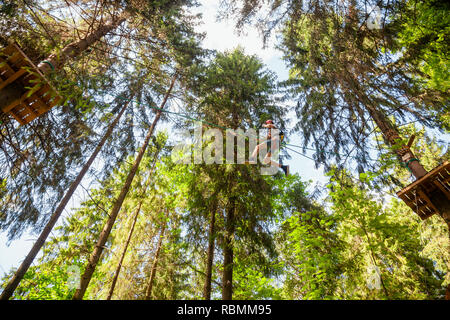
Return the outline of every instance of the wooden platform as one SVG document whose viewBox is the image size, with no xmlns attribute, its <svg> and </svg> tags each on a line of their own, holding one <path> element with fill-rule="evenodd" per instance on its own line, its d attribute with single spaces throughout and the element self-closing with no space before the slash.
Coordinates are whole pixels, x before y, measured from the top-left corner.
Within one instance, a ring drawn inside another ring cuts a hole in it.
<svg viewBox="0 0 450 320">
<path fill-rule="evenodd" d="M 26 124 L 43 114 L 61 102 L 62 98 L 44 76 L 16 44 L 11 44 L 0 50 L 0 110 L 5 113 L 10 115 L 22 125 Z"/>
<path fill-rule="evenodd" d="M 432 201 L 438 193 L 444 194 L 447 199 L 450 203 L 450 162 L 445 162 L 429 172 L 423 177 L 412 183 L 396 194 L 414 211 L 419 215 L 422 220 L 424 220 L 433 215 L 440 212 L 439 210 Z"/>
</svg>

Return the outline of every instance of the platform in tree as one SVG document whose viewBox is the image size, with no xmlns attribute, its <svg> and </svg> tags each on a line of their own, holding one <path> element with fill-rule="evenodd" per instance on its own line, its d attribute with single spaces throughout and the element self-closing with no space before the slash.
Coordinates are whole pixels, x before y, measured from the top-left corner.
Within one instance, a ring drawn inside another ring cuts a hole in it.
<svg viewBox="0 0 450 320">
<path fill-rule="evenodd" d="M 435 214 L 442 214 L 442 207 L 448 207 L 450 203 L 450 163 L 446 161 L 426 174 L 426 175 L 412 183 L 396 194 L 416 213 L 417 213 L 422 220 L 424 220 Z"/>
<path fill-rule="evenodd" d="M 10 44 L 0 51 L 0 110 L 5 113 L 11 116 L 22 125 L 26 124 L 43 114 L 61 102 L 62 98 L 45 77 L 20 48 L 17 44 Z"/>
</svg>

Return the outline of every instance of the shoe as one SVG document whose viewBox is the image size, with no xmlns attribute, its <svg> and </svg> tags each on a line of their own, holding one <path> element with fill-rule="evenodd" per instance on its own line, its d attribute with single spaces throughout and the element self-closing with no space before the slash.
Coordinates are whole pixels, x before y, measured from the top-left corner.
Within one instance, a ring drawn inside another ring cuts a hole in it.
<svg viewBox="0 0 450 320">
<path fill-rule="evenodd" d="M 250 157 L 248 161 L 246 161 L 246 164 L 257 164 L 257 160 L 254 158 Z"/>
<path fill-rule="evenodd" d="M 287 177 L 289 174 L 289 166 L 287 165 L 282 165 L 281 168 L 284 172 Z"/>
</svg>

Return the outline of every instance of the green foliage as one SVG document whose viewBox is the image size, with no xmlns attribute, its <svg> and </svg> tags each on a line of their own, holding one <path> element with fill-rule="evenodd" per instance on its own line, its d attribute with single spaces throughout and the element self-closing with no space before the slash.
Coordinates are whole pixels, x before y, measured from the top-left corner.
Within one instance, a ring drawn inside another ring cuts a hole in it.
<svg viewBox="0 0 450 320">
<path fill-rule="evenodd" d="M 23 279 L 20 287 L 14 293 L 13 299 L 22 300 L 66 300 L 70 299 L 75 291 L 75 289 L 70 287 L 68 283 L 70 275 L 67 271 L 68 266 L 57 266 L 52 268 L 49 264 L 42 264 L 38 266 L 30 268 Z M 8 274 L 1 280 L 4 284 L 12 274 Z M 78 268 L 82 266 L 78 264 Z"/>
<path fill-rule="evenodd" d="M 139 1 L 115 3 L 106 2 L 99 8 L 94 1 L 77 2 L 41 1 L 14 2 L 1 8 L 14 7 L 16 11 L 14 15 L 2 16 L 0 27 L 0 40 L 2 48 L 9 41 L 17 42 L 31 61 L 36 65 L 53 53 L 59 54 L 65 46 L 85 35 L 98 23 L 89 26 L 86 21 L 109 21 L 112 13 L 130 11 L 127 21 L 115 35 L 109 34 L 58 70 L 47 77 L 65 100 L 63 106 L 57 106 L 26 126 L 19 127 L 17 123 L 1 112 L 0 135 L 0 176 L 7 177 L 7 203 L 2 201 L 0 229 L 8 232 L 9 240 L 15 239 L 28 230 L 39 232 L 73 180 L 73 173 L 79 171 L 104 131 L 106 121 L 116 114 L 129 99 L 147 103 L 153 106 L 164 95 L 167 81 L 176 70 L 182 74 L 187 66 L 196 62 L 202 51 L 198 44 L 199 36 L 193 29 L 195 19 L 184 10 L 195 3 L 191 1 Z M 142 130 L 146 130 L 154 114 L 152 108 L 142 108 L 140 104 L 130 103 L 129 108 L 97 160 L 103 164 L 96 174 L 104 179 L 122 162 L 135 151 L 137 144 L 141 141 Z M 83 16 L 73 15 L 73 11 L 80 12 L 80 5 Z"/>
<path fill-rule="evenodd" d="M 296 176 L 291 176 L 284 184 L 283 188 L 275 199 L 279 202 L 283 220 L 277 232 L 277 247 L 281 254 L 280 259 L 283 269 L 282 273 L 285 278 L 281 292 L 284 299 L 333 299 L 337 280 L 336 276 L 341 272 L 338 259 L 342 244 L 333 231 L 336 227 L 336 219 L 328 214 L 319 206 L 312 202 L 306 191 L 306 185 Z"/>
<path fill-rule="evenodd" d="M 238 47 L 232 51 L 223 53 L 216 53 L 210 62 L 192 68 L 192 79 L 190 83 L 192 90 L 197 96 L 191 103 L 188 110 L 192 111 L 194 115 L 201 115 L 204 120 L 221 125 L 223 127 L 232 129 L 241 128 L 254 128 L 259 129 L 266 119 L 271 119 L 276 121 L 280 128 L 284 128 L 283 109 L 278 103 L 279 101 L 276 97 L 277 89 L 274 72 L 267 70 L 257 56 L 249 56 L 244 53 L 243 49 Z"/>
<path fill-rule="evenodd" d="M 450 7 L 448 3 L 433 0 L 423 1 L 409 0 L 401 7 L 402 11 L 398 14 L 394 20 L 399 26 L 397 37 L 398 44 L 405 60 L 417 66 L 422 73 L 420 76 L 425 82 L 427 87 L 447 93 L 449 92 L 450 86 L 450 65 L 448 58 L 450 51 L 449 40 L 450 28 L 450 18 L 448 14 Z"/>
<path fill-rule="evenodd" d="M 332 184 L 330 193 L 333 213 L 339 222 L 336 231 L 340 239 L 345 242 L 344 249 L 339 252 L 341 262 L 344 267 L 337 296 L 346 299 L 408 299 L 443 298 L 444 289 L 441 285 L 443 281 L 443 274 L 434 268 L 434 263 L 430 257 L 425 256 L 421 253 L 424 248 L 424 244 L 421 240 L 419 231 L 420 223 L 417 217 L 412 218 L 405 207 L 398 211 L 398 202 L 394 201 L 390 206 L 384 209 L 374 196 L 362 186 L 355 185 L 350 178 L 345 176 Z M 377 287 L 373 288 L 369 285 L 371 277 L 369 270 L 376 269 L 379 275 Z"/>
<path fill-rule="evenodd" d="M 2 3 L 0 6 L 0 16 L 4 14 L 5 15 L 9 16 L 13 16 L 17 14 L 17 11 L 18 5 L 17 1 L 9 1 L 5 3 Z"/>
<path fill-rule="evenodd" d="M 152 108 L 165 92 L 167 82 L 176 70 L 185 115 L 227 128 L 259 128 L 269 117 L 285 130 L 287 109 L 279 105 L 288 97 L 296 100 L 297 121 L 295 131 L 301 132 L 306 146 L 313 144 L 316 163 L 327 163 L 329 182 L 320 199 L 298 175 L 260 176 L 259 166 L 216 164 L 174 164 L 166 132 L 156 135 L 143 158 L 107 242 L 85 297 L 89 299 L 106 299 L 120 263 L 113 299 L 145 299 L 147 288 L 152 287 L 151 299 L 204 299 L 209 261 L 211 266 L 211 297 L 218 300 L 227 279 L 226 268 L 232 268 L 233 298 L 247 300 L 270 299 L 442 299 L 449 281 L 450 245 L 448 231 L 436 215 L 423 222 L 401 201 L 388 198 L 383 185 L 408 185 L 411 174 L 391 152 L 401 145 L 387 146 L 372 122 L 378 113 L 395 126 L 404 119 L 444 128 L 448 117 L 446 95 L 448 88 L 448 20 L 443 13 L 446 7 L 434 1 L 377 2 L 392 19 L 378 31 L 366 28 L 365 3 L 354 1 L 349 11 L 332 1 L 321 2 L 232 0 L 222 2 L 231 15 L 239 15 L 239 26 L 258 18 L 258 12 L 267 2 L 271 14 L 257 23 L 266 37 L 278 25 L 284 26 L 280 46 L 290 67 L 290 79 L 283 84 L 287 94 L 282 99 L 275 75 L 255 56 L 246 55 L 242 47 L 225 53 L 203 51 L 198 44 L 199 35 L 194 32 L 195 19 L 185 10 L 195 2 L 159 0 L 119 3 L 119 9 L 133 13 L 122 28 L 126 35 L 117 34 L 96 45 L 50 77 L 67 102 L 26 127 L 17 128 L 12 122 L 0 122 L 0 228 L 10 231 L 10 239 L 18 236 L 27 226 L 42 226 L 84 161 L 103 130 L 127 100 L 133 100 L 98 161 L 104 168 L 92 170 L 86 197 L 61 223 L 15 292 L 13 299 L 69 299 L 73 296 L 71 267 L 80 267 L 81 275 L 134 161 L 137 146 L 155 113 Z M 0 40 L 17 39 L 32 60 L 40 61 L 54 49 L 70 43 L 74 30 L 51 14 L 61 11 L 56 0 L 44 11 L 39 0 L 0 6 Z M 450 158 L 441 141 L 424 133 L 427 128 L 412 124 L 398 128 L 402 137 L 417 136 L 411 148 L 427 170 Z M 342 169 L 354 151 L 358 172 L 356 176 Z M 105 7 L 95 14 L 106 20 L 112 4 L 105 1 Z M 3 288 L 14 272 L 14 268 L 0 280 Z M 175 125 L 179 128 L 191 128 L 191 120 Z M 377 162 L 370 162 L 376 145 Z M 95 13 L 87 10 L 87 19 Z"/>
<path fill-rule="evenodd" d="M 236 259 L 233 274 L 234 287 L 233 294 L 233 299 L 240 300 L 254 300 L 273 299 L 278 300 L 282 299 L 282 289 L 277 287 L 275 283 L 275 279 L 265 275 L 263 271 L 259 270 L 262 266 L 251 262 L 251 258 L 245 257 L 242 262 L 241 259 Z M 267 268 L 276 269 L 277 265 L 267 266 Z"/>
</svg>

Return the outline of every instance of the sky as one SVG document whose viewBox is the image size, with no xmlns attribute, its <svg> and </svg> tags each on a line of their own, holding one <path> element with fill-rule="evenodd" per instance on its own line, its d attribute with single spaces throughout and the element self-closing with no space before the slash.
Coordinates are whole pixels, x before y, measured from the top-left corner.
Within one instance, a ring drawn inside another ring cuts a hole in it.
<svg viewBox="0 0 450 320">
<path fill-rule="evenodd" d="M 262 39 L 255 28 L 246 28 L 244 35 L 238 35 L 235 31 L 233 21 L 216 21 L 216 14 L 218 10 L 219 0 L 201 0 L 202 6 L 198 8 L 193 12 L 202 12 L 204 24 L 198 27 L 198 31 L 206 32 L 206 38 L 204 39 L 203 46 L 209 49 L 214 49 L 219 51 L 232 50 L 238 46 L 244 48 L 245 52 L 250 55 L 257 55 L 269 69 L 276 73 L 280 81 L 288 79 L 288 70 L 282 60 L 282 54 L 270 44 L 267 49 L 263 49 Z M 12 242 L 8 246 L 6 234 L 0 232 L 0 277 L 13 267 L 18 267 L 32 246 L 37 235 L 27 233 L 21 238 Z M 292 152 L 289 152 L 293 159 L 283 161 L 290 166 L 291 173 L 297 173 L 306 181 L 311 180 L 313 184 L 317 183 L 324 184 L 326 180 L 323 174 L 323 168 L 315 169 L 313 161 Z M 77 190 L 77 192 L 65 210 L 65 215 L 73 208 L 77 207 L 86 195 L 83 191 Z M 297 136 L 286 136 L 290 143 L 296 145 L 300 145 L 300 138 Z"/>
</svg>

